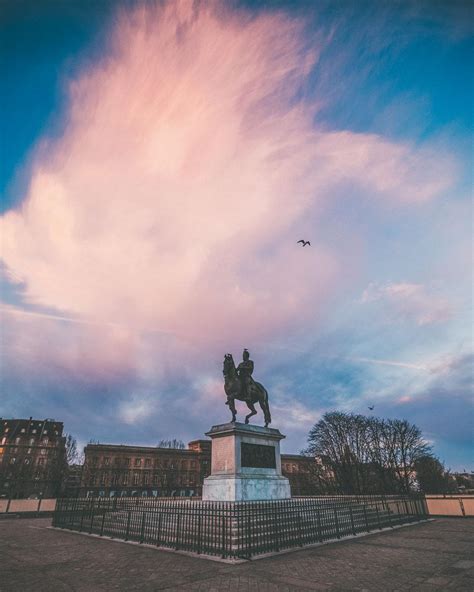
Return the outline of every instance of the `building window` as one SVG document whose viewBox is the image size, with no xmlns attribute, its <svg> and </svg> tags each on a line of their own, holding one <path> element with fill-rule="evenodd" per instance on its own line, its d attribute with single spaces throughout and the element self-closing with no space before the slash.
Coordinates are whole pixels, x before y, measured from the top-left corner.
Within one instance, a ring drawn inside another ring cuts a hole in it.
<svg viewBox="0 0 474 592">
<path fill-rule="evenodd" d="M 36 434 L 37 432 L 36 428 L 35 430 L 34 428 L 32 431 L 33 434 Z"/>
<path fill-rule="evenodd" d="M 128 485 L 128 475 L 123 475 L 122 480 L 122 485 Z"/>
<path fill-rule="evenodd" d="M 49 439 L 46 437 L 47 438 L 43 438 L 43 444 L 47 444 L 49 443 Z"/>
<path fill-rule="evenodd" d="M 149 458 L 145 459 L 145 465 L 146 467 L 150 467 L 151 465 L 151 460 L 152 459 Z"/>
<path fill-rule="evenodd" d="M 147 473 L 144 474 L 143 483 L 145 485 L 149 485 L 149 474 Z"/>
<path fill-rule="evenodd" d="M 186 470 L 187 468 L 187 462 L 184 460 L 183 459 L 181 466 L 182 470 Z"/>
<path fill-rule="evenodd" d="M 41 455 L 47 455 L 47 450 L 43 448 L 42 448 L 40 452 Z"/>
<path fill-rule="evenodd" d="M 196 467 L 196 461 L 192 460 L 194 461 L 191 461 L 191 469 L 195 469 Z"/>
<path fill-rule="evenodd" d="M 158 474 L 154 474 L 153 477 L 153 485 L 159 485 L 160 479 L 159 480 L 159 476 Z"/>
<path fill-rule="evenodd" d="M 46 459 L 40 458 L 38 461 L 38 465 L 42 465 L 44 464 L 44 460 Z"/>
<path fill-rule="evenodd" d="M 22 438 L 18 437 L 15 439 L 15 444 L 19 444 L 21 439 Z"/>
<path fill-rule="evenodd" d="M 14 457 L 13 456 L 10 460 L 10 464 L 15 464 L 16 462 L 16 458 Z"/>
<path fill-rule="evenodd" d="M 104 464 L 105 466 L 109 466 L 110 462 L 110 457 L 105 457 L 104 460 Z"/>
<path fill-rule="evenodd" d="M 21 431 L 21 433 L 25 433 L 26 429 L 25 431 L 25 428 L 22 428 Z"/>
<path fill-rule="evenodd" d="M 136 467 L 137 467 L 141 466 L 142 460 L 141 458 L 135 458 L 134 465 Z"/>
<path fill-rule="evenodd" d="M 125 458 L 124 460 L 124 464 L 126 467 L 130 466 L 130 458 Z"/>
<path fill-rule="evenodd" d="M 138 473 L 134 473 L 133 478 L 133 485 L 139 485 L 140 478 L 140 474 Z"/>
</svg>

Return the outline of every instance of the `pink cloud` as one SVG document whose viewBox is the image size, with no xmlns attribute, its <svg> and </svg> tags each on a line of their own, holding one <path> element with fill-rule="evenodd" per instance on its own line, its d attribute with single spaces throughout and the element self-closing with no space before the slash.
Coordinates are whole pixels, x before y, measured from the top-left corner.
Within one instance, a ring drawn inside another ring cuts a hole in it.
<svg viewBox="0 0 474 592">
<path fill-rule="evenodd" d="M 295 101 L 295 93 L 316 63 L 320 47 L 308 47 L 302 22 L 274 12 L 251 18 L 244 12 L 224 10 L 219 3 L 204 3 L 197 13 L 187 1 L 145 6 L 121 15 L 112 31 L 110 53 L 70 83 L 64 136 L 39 145 L 28 192 L 22 207 L 1 217 L 2 255 L 12 280 L 24 282 L 26 301 L 93 321 L 111 323 L 141 331 L 165 331 L 192 342 L 217 344 L 226 341 L 247 343 L 314 322 L 338 284 L 340 264 L 338 254 L 313 241 L 311 250 L 299 251 L 294 243 L 309 220 L 315 220 L 336 186 L 348 182 L 359 185 L 378 198 L 416 202 L 429 200 L 449 185 L 453 176 L 448 158 L 428 150 L 389 141 L 375 135 L 324 131 L 314 126 L 315 106 Z M 103 346 L 95 359 L 115 355 Z M 93 367 L 95 354 L 90 352 L 87 363 Z"/>
</svg>

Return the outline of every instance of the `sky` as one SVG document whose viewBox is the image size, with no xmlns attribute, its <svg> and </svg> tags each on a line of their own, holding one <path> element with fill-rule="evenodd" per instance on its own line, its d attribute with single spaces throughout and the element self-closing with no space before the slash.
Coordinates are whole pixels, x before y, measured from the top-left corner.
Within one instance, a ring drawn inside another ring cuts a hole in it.
<svg viewBox="0 0 474 592">
<path fill-rule="evenodd" d="M 473 413 L 472 256 L 472 8 L 468 2 L 336 2 L 175 1 L 171 2 L 22 0 L 3 3 L 0 19 L 1 136 L 0 271 L 0 417 L 55 417 L 83 445 L 90 441 L 155 446 L 160 439 L 179 438 L 185 442 L 202 437 L 212 425 L 230 420 L 223 389 L 222 362 L 228 351 L 238 363 L 245 346 L 255 363 L 254 377 L 269 391 L 272 425 L 286 435 L 281 451 L 295 454 L 305 447 L 308 431 L 326 412 L 336 410 L 409 420 L 419 426 L 441 460 L 452 470 L 472 470 Z M 304 238 L 312 244 L 303 248 L 297 241 Z M 238 403 L 239 420 L 246 408 Z"/>
</svg>

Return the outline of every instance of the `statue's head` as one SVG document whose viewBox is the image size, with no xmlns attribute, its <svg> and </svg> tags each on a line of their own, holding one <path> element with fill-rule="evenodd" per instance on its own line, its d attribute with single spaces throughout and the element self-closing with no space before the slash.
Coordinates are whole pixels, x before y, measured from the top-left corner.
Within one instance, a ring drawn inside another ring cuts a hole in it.
<svg viewBox="0 0 474 592">
<path fill-rule="evenodd" d="M 248 350 L 246 349 L 244 349 L 243 352 L 243 360 L 246 361 L 249 359 L 249 355 L 250 355 Z"/>
</svg>

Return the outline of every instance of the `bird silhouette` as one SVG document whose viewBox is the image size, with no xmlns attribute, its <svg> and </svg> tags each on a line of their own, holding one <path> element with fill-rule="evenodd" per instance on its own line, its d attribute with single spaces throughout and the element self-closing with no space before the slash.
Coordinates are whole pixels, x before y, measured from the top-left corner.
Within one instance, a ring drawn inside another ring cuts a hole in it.
<svg viewBox="0 0 474 592">
<path fill-rule="evenodd" d="M 374 408 L 374 404 L 373 406 L 369 406 L 368 409 L 372 411 Z"/>
<path fill-rule="evenodd" d="M 306 241 L 302 239 L 296 242 L 298 243 L 296 244 L 301 243 L 304 248 L 307 245 L 311 246 L 311 245 L 310 241 Z"/>
</svg>

